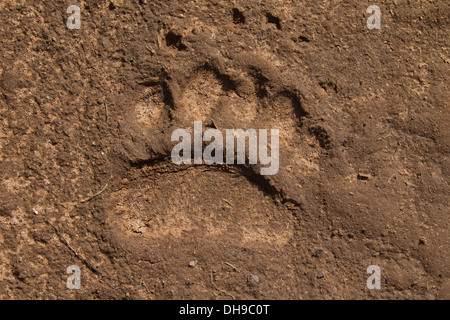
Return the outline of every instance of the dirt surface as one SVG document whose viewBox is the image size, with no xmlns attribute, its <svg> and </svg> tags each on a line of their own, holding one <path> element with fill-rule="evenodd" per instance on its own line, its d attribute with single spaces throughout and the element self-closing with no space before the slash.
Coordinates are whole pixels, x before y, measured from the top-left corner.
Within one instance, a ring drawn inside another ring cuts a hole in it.
<svg viewBox="0 0 450 320">
<path fill-rule="evenodd" d="M 449 186 L 449 4 L 445 1 L 205 1 L 65 1 L 3 0 L 0 4 L 0 299 L 449 299 Z M 257 165 L 174 165 L 170 159 L 172 132 L 177 128 L 192 128 L 195 120 L 207 127 L 280 129 L 280 167 L 277 175 L 261 176 Z M 66 25 L 68 5 L 81 6 L 81 29 L 69 30 Z M 368 5 L 381 6 L 381 30 L 366 28 Z M 381 290 L 369 290 L 366 285 L 369 265 L 381 267 Z M 81 267 L 81 290 L 66 289 L 69 265 Z"/>
</svg>

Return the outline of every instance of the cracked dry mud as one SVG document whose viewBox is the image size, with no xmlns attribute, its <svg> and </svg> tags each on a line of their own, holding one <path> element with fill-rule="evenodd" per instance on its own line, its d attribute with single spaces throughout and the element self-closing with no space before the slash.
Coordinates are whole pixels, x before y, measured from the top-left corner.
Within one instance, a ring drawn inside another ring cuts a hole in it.
<svg viewBox="0 0 450 320">
<path fill-rule="evenodd" d="M 83 18 L 81 30 L 66 29 L 66 6 L 58 1 L 8 1 L 0 3 L 0 165 L 0 298 L 5 299 L 377 299 L 449 299 L 448 247 L 449 99 L 448 3 L 418 1 L 416 5 L 403 1 L 382 3 L 382 30 L 367 30 L 366 4 L 355 1 L 191 1 L 79 1 Z M 273 176 L 260 175 L 260 165 L 173 165 L 171 134 L 177 127 L 192 130 L 194 121 L 202 121 L 204 129 L 280 129 L 279 172 Z M 382 273 L 382 290 L 368 290 L 366 267 L 378 264 Z M 67 266 L 81 266 L 82 289 L 66 289 Z M 108 277 L 92 272 L 61 240 L 47 220 L 55 225 L 73 249 Z M 96 197 L 80 204 L 107 185 L 106 189 Z"/>
</svg>

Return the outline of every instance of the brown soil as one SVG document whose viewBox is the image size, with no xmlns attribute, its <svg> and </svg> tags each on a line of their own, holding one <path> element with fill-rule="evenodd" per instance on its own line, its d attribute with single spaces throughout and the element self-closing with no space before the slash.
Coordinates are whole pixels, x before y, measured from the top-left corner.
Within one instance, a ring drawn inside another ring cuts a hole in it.
<svg viewBox="0 0 450 320">
<path fill-rule="evenodd" d="M 448 193 L 449 173 L 449 4 L 444 1 L 382 1 L 382 30 L 366 28 L 368 3 L 359 1 L 205 1 L 118 1 L 81 1 L 82 29 L 68 30 L 66 9 L 73 1 L 4 0 L 0 4 L 0 177 L 0 299 L 446 299 L 450 298 Z M 220 128 L 280 128 L 280 170 L 275 176 L 261 176 L 256 165 L 174 165 L 170 160 L 170 136 L 175 128 L 192 128 L 194 120 Z M 366 288 L 368 265 L 379 265 L 382 277 L 381 291 Z M 66 289 L 67 266 L 81 266 L 82 289 Z M 62 237 L 95 268 L 89 268 L 69 249 Z M 89 201 L 79 202 L 100 191 L 107 184 L 105 191 Z"/>
</svg>

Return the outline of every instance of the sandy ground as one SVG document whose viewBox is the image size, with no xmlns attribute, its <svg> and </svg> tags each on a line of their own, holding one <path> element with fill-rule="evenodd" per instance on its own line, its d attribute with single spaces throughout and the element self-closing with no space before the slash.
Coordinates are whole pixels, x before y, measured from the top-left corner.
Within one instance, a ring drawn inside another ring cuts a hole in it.
<svg viewBox="0 0 450 320">
<path fill-rule="evenodd" d="M 3 0 L 0 5 L 0 299 L 449 299 L 449 105 L 449 4 L 444 1 L 204 1 L 63 1 Z M 222 131 L 235 128 L 280 129 L 280 163 L 277 175 L 260 175 L 260 165 L 174 165 L 170 157 L 173 145 L 169 138 L 176 128 L 192 129 L 194 121 L 202 121 L 204 129 L 215 127 Z M 373 3 L 381 7 L 381 29 L 368 30 L 366 8 Z M 366 285 L 368 266 L 377 264 L 381 271 L 381 290 L 369 290 Z M 67 289 L 67 268 L 73 264 L 81 268 L 81 290 Z M 81 30 L 66 27 L 68 5 L 81 7 Z"/>
</svg>

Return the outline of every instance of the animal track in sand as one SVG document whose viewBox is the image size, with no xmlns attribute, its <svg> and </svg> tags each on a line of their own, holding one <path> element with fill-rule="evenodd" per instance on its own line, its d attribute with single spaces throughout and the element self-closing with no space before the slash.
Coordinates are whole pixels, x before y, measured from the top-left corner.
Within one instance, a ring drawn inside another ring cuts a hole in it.
<svg viewBox="0 0 450 320">
<path fill-rule="evenodd" d="M 136 183 L 130 184 L 112 194 L 109 209 L 112 214 L 109 221 L 121 235 L 139 235 L 143 241 L 180 241 L 187 237 L 200 237 L 216 243 L 229 243 L 238 246 L 265 246 L 272 248 L 285 246 L 294 234 L 296 219 L 284 204 L 291 200 L 283 197 L 279 189 L 259 174 L 253 167 L 246 165 L 241 168 L 216 165 L 178 166 L 170 162 L 170 145 L 167 138 L 168 128 L 185 128 L 192 131 L 193 121 L 202 121 L 204 126 L 213 125 L 221 130 L 237 128 L 280 129 L 280 167 L 287 178 L 290 172 L 310 173 L 319 171 L 319 142 L 304 125 L 305 112 L 297 95 L 287 89 L 272 93 L 269 80 L 257 78 L 240 71 L 233 71 L 233 77 L 207 68 L 199 68 L 175 97 L 166 97 L 169 90 L 161 85 L 150 86 L 139 101 L 131 108 L 127 120 L 135 132 L 145 137 L 146 150 L 150 150 L 149 155 L 137 163 L 130 159 L 133 169 L 148 172 L 136 178 Z M 166 145 L 165 151 L 156 158 L 151 151 L 154 146 Z"/>
</svg>

